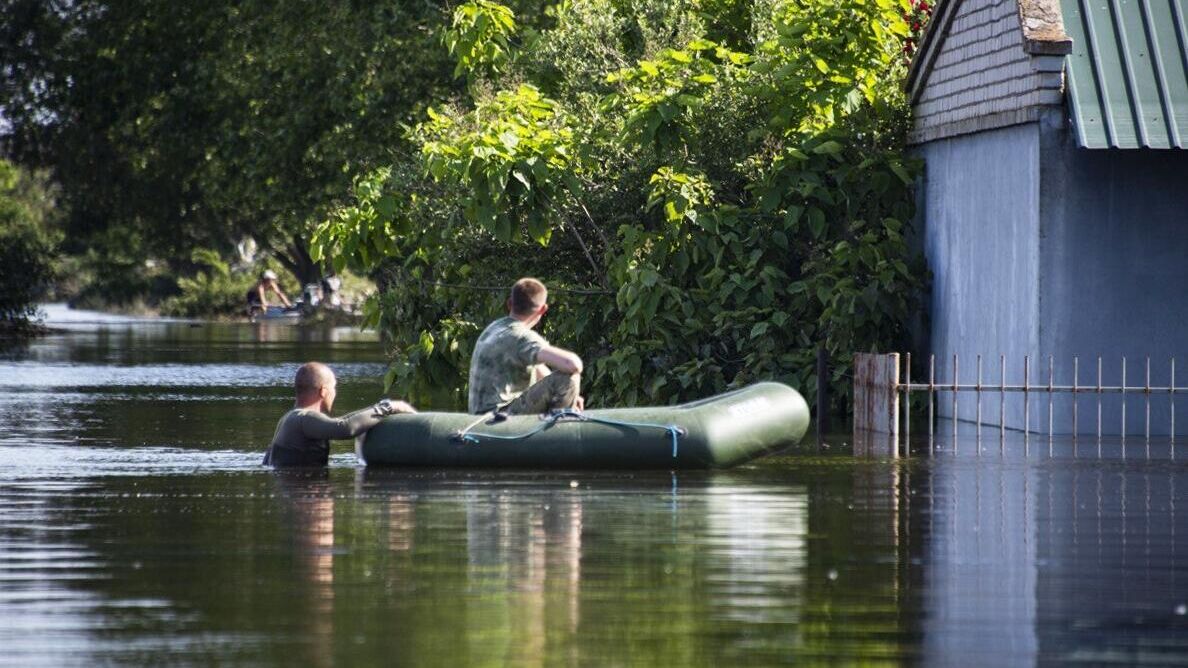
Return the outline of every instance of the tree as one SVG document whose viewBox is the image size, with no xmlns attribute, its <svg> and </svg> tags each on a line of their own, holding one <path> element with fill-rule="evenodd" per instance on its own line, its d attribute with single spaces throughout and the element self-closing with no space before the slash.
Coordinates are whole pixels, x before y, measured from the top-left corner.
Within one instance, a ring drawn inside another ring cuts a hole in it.
<svg viewBox="0 0 1188 668">
<path fill-rule="evenodd" d="M 53 276 L 52 268 L 55 240 L 49 228 L 49 219 L 54 213 L 53 194 L 44 179 L 20 170 L 7 161 L 0 159 L 0 335 L 27 334 L 35 329 L 30 320 L 36 315 L 36 305 Z"/>
<path fill-rule="evenodd" d="M 197 247 L 227 249 L 242 236 L 252 236 L 304 282 L 319 278 L 321 268 L 310 259 L 307 247 L 312 225 L 347 192 L 351 174 L 389 162 L 393 152 L 416 150 L 405 143 L 403 125 L 418 117 L 427 103 L 461 88 L 449 75 L 453 64 L 439 45 L 444 12 L 432 3 L 319 3 L 306 0 L 182 3 L 165 0 L 109 1 L 1 0 L 0 53 L 4 53 L 0 107 L 9 124 L 3 143 L 22 163 L 49 166 L 62 187 L 68 217 L 67 251 L 80 252 L 108 236 L 137 238 L 137 254 L 161 257 L 180 270 L 192 269 L 191 251 Z"/>
<path fill-rule="evenodd" d="M 354 203 L 330 214 L 315 238 L 315 254 L 361 268 L 389 267 L 389 290 L 372 308 L 373 319 L 391 333 L 398 352 L 389 379 L 403 386 L 462 387 L 474 334 L 500 308 L 502 288 L 520 275 L 537 274 L 553 287 L 552 334 L 595 359 L 592 394 L 609 402 L 668 401 L 700 396 L 759 379 L 777 379 L 812 390 L 813 350 L 823 344 L 845 367 L 851 352 L 903 346 L 927 273 L 905 241 L 916 166 L 903 151 L 908 115 L 901 89 L 907 4 L 891 0 L 786 0 L 741 2 L 575 1 L 557 4 L 551 25 L 538 31 L 518 28 L 513 12 L 487 1 L 460 4 L 448 37 L 471 98 L 433 108 L 412 135 L 421 148 L 420 166 L 406 161 L 357 178 Z M 835 395 L 845 397 L 849 388 L 839 373 Z"/>
</svg>

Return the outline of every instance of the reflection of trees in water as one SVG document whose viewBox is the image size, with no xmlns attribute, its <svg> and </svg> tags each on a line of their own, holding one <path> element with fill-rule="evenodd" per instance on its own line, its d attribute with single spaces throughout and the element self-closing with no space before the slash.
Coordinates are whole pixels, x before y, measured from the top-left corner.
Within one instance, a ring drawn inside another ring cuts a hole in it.
<svg viewBox="0 0 1188 668">
<path fill-rule="evenodd" d="M 799 471 L 775 470 L 722 473 L 582 475 L 575 481 L 553 474 L 363 471 L 356 492 L 380 517 L 374 531 L 357 523 L 348 529 L 357 541 L 375 539 L 383 554 L 368 557 L 369 595 L 340 605 L 363 606 L 355 620 L 379 627 L 367 635 L 388 634 L 385 649 L 394 657 L 440 656 L 457 663 L 493 661 L 522 664 L 591 662 L 601 664 L 784 663 L 804 657 L 898 657 L 899 642 L 910 634 L 911 617 L 900 613 L 907 559 L 901 559 L 902 473 L 894 468 L 810 467 Z"/>
<path fill-rule="evenodd" d="M 509 661 L 523 665 L 543 665 L 546 661 L 546 643 L 552 629 L 572 635 L 579 625 L 579 587 L 581 580 L 582 506 L 580 492 L 567 487 L 537 495 L 528 504 L 514 492 L 506 490 L 491 492 L 471 489 L 465 493 L 468 573 L 469 589 L 480 596 L 491 591 L 505 593 L 485 613 L 504 619 L 508 630 L 506 651 L 502 655 Z"/>
</svg>

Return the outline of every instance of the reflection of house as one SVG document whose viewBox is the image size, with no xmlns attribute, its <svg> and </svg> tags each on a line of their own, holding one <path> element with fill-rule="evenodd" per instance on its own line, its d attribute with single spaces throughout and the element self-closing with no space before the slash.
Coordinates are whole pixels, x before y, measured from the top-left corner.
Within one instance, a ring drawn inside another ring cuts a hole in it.
<svg viewBox="0 0 1188 668">
<path fill-rule="evenodd" d="M 933 273 L 931 348 L 938 360 L 938 377 L 948 378 L 952 354 L 961 354 L 964 382 L 971 382 L 975 354 L 988 355 L 986 379 L 998 383 L 998 354 L 1010 360 L 1009 382 L 1021 382 L 1023 355 L 1034 356 L 1033 379 L 1047 380 L 1047 356 L 1056 356 L 1057 382 L 1072 383 L 1072 356 L 1081 357 L 1080 382 L 1096 382 L 1096 356 L 1105 355 L 1104 383 L 1119 384 L 1121 356 L 1131 359 L 1129 384 L 1143 384 L 1142 358 L 1152 357 L 1152 384 L 1168 383 L 1168 358 L 1188 351 L 1188 152 L 1188 32 L 1184 0 L 1092 2 L 1085 0 L 941 0 L 911 68 L 909 90 L 915 118 L 912 138 L 927 167 L 920 198 L 924 247 Z M 1168 431 L 1167 401 L 1153 405 L 1152 434 Z M 1118 431 L 1117 405 L 1107 407 L 1106 425 Z M 1017 399 L 1007 423 L 1021 427 L 1022 411 Z M 1083 429 L 1095 418 L 1082 410 Z M 1129 431 L 1143 431 L 1142 422 L 1133 420 Z M 1068 410 L 1058 428 L 1069 429 Z M 1188 420 L 1180 420 L 1180 433 L 1188 433 Z M 972 402 L 961 411 L 971 417 Z"/>
<path fill-rule="evenodd" d="M 1175 507 L 1184 479 L 1183 469 L 1172 467 L 1125 468 L 1076 462 L 1066 466 L 1031 465 L 1018 458 L 991 458 L 973 454 L 949 455 L 941 453 L 922 476 L 917 498 L 927 499 L 928 510 L 916 515 L 927 538 L 922 570 L 926 613 L 922 622 L 921 664 L 944 666 L 1008 666 L 1064 663 L 1134 665 L 1182 665 L 1187 654 L 1184 576 L 1177 553 L 1188 530 L 1188 516 Z"/>
</svg>

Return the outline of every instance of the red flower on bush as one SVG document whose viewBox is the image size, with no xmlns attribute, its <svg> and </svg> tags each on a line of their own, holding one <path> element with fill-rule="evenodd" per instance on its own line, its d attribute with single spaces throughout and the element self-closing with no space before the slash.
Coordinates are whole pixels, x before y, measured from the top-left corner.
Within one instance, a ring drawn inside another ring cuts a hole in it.
<svg viewBox="0 0 1188 668">
<path fill-rule="evenodd" d="M 909 24 L 910 35 L 904 39 L 903 51 L 908 61 L 913 56 L 925 29 L 931 17 L 933 6 L 928 0 L 911 0 L 911 10 L 903 14 L 903 19 Z"/>
</svg>

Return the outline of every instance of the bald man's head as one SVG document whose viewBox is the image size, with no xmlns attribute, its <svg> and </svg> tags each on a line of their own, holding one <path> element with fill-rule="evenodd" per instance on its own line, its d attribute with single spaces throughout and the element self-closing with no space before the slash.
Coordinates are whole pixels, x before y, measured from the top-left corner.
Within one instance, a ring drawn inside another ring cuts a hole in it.
<svg viewBox="0 0 1188 668">
<path fill-rule="evenodd" d="M 324 364 L 317 362 L 308 362 L 299 367 L 295 379 L 295 387 L 298 398 L 317 395 L 322 388 L 329 388 L 336 384 L 335 376 L 332 370 Z"/>
</svg>

